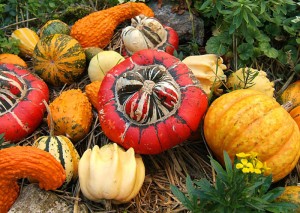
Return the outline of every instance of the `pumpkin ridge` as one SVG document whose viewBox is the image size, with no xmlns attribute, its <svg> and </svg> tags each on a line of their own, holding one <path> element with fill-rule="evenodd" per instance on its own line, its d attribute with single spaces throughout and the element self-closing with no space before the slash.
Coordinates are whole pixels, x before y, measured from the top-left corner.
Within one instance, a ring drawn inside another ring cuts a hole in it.
<svg viewBox="0 0 300 213">
<path fill-rule="evenodd" d="M 223 109 L 226 113 L 221 115 L 218 113 L 223 112 L 218 109 L 211 110 L 213 106 L 224 100 L 226 100 L 227 97 L 222 96 L 211 104 L 212 107 L 209 108 L 207 114 L 214 114 L 214 118 L 218 120 L 220 119 L 224 119 L 224 115 L 229 115 L 228 110 L 233 108 L 236 105 L 240 103 L 240 102 L 258 95 L 260 96 L 260 94 L 256 94 L 248 93 L 241 96 L 235 97 L 235 100 L 231 99 L 230 103 L 227 102 Z M 218 148 L 214 148 L 214 150 L 218 150 L 218 156 L 223 156 L 223 150 L 226 150 L 224 140 L 224 138 L 220 139 L 217 139 L 220 142 L 222 142 L 222 144 L 218 144 Z M 224 129 L 223 133 L 226 134 L 221 137 L 226 137 L 228 131 L 229 133 L 232 127 L 227 126 L 225 127 L 223 126 Z M 220 122 L 213 122 L 216 123 L 212 127 L 212 129 L 218 129 L 222 127 L 222 123 L 221 125 Z M 212 140 L 216 140 L 216 136 L 217 137 L 220 138 L 220 133 L 217 135 L 213 135 L 209 134 L 209 136 L 208 135 L 207 131 L 205 137 L 209 137 L 215 138 Z M 244 107 L 242 111 L 243 112 L 247 110 L 244 105 Z M 208 122 L 207 119 L 204 123 L 204 125 Z M 239 109 L 239 113 L 240 111 L 242 109 Z M 206 125 L 210 125 L 212 124 L 208 124 Z"/>
<path fill-rule="evenodd" d="M 242 146 L 244 147 L 239 149 L 242 149 L 244 153 L 245 152 L 250 152 L 255 147 L 254 151 L 260 154 L 262 150 L 267 149 L 268 151 L 268 156 L 265 152 L 263 155 L 265 157 L 260 160 L 265 161 L 269 158 L 269 156 L 277 155 L 275 154 L 282 149 L 282 146 L 279 147 L 278 145 L 283 145 L 285 144 L 274 143 L 273 141 L 274 144 L 270 146 L 271 142 L 269 140 L 267 144 L 266 143 L 262 143 L 259 139 L 255 144 L 252 143 L 255 141 L 253 141 L 249 143 L 254 145 L 252 147 L 246 146 Z M 248 133 L 250 128 L 252 129 L 256 129 L 257 125 L 254 125 L 263 119 L 264 120 L 268 120 L 268 115 L 272 118 L 274 117 L 269 114 L 274 114 L 275 109 L 276 111 L 280 110 L 281 112 L 281 107 L 280 104 L 277 108 L 273 108 L 273 109 L 265 113 L 258 119 L 251 121 L 251 124 L 247 126 L 246 127 L 243 132 L 238 132 L 241 134 L 237 134 L 237 136 L 230 141 L 227 144 L 230 146 L 227 146 L 225 150 L 237 150 L 233 147 L 237 145 L 232 141 L 240 140 L 238 139 L 242 137 L 240 136 L 246 136 Z M 276 129 L 272 129 L 272 133 L 270 130 L 267 135 L 264 135 L 264 138 L 271 138 L 270 136 L 279 131 L 277 130 L 282 130 L 282 131 L 285 136 L 288 132 L 287 131 L 283 131 L 282 128 L 281 126 L 276 126 L 277 128 Z M 288 137 L 285 138 L 289 139 L 291 134 L 293 134 L 293 131 L 291 131 Z M 287 140 L 281 140 L 282 143 Z M 252 135 L 254 134 L 250 133 L 248 134 Z M 289 123 L 285 124 L 288 125 Z M 225 141 L 226 139 L 222 140 Z M 271 127 L 273 127 L 272 124 Z M 261 121 L 260 124 L 262 123 Z"/>
</svg>

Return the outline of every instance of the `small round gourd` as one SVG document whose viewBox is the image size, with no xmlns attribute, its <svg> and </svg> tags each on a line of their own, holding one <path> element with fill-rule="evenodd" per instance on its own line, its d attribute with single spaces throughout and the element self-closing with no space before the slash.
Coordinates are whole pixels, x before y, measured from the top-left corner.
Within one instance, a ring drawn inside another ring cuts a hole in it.
<svg viewBox="0 0 300 213">
<path fill-rule="evenodd" d="M 62 165 L 65 170 L 66 174 L 66 179 L 63 185 L 64 186 L 65 186 L 73 180 L 75 180 L 78 176 L 78 166 L 80 158 L 80 157 L 76 149 L 70 139 L 64 136 L 60 135 L 61 136 L 42 136 L 37 139 L 33 144 L 32 146 L 33 146 L 48 152 L 54 156 L 56 160 L 58 160 Z"/>
<path fill-rule="evenodd" d="M 67 24 L 60 20 L 50 20 L 44 24 L 41 28 L 39 32 L 40 37 L 46 36 L 54 34 L 64 34 L 69 35 L 71 30 L 69 26 Z"/>
<path fill-rule="evenodd" d="M 232 160 L 237 153 L 243 152 L 247 153 L 252 152 L 256 152 L 260 161 L 265 162 L 271 170 L 267 174 L 271 173 L 275 182 L 287 176 L 294 168 L 299 160 L 300 152 L 300 135 L 298 127 L 294 120 L 284 108 L 272 98 L 258 91 L 247 89 L 241 89 L 223 95 L 216 99 L 210 106 L 206 114 L 204 121 L 204 133 L 207 144 L 219 160 L 223 162 L 223 150 L 227 151 Z"/>
<path fill-rule="evenodd" d="M 26 63 L 22 58 L 17 55 L 9 53 L 3 53 L 1 54 L 0 55 L 0 64 L 13 64 L 22 66 L 27 68 L 27 64 Z"/>
<path fill-rule="evenodd" d="M 22 55 L 31 57 L 33 56 L 33 52 L 36 45 L 39 40 L 39 37 L 36 32 L 28 28 L 20 28 L 16 30 L 11 34 L 11 37 L 16 39 L 20 40 L 19 47 L 20 51 Z"/>
<path fill-rule="evenodd" d="M 70 84 L 76 82 L 81 76 L 85 70 L 86 62 L 86 58 L 84 50 L 78 42 L 78 41 L 68 35 L 62 34 L 53 34 L 51 35 L 42 37 L 35 47 L 33 55 L 33 64 L 34 72 L 38 75 L 45 81 L 50 84 L 54 86 L 61 86 L 65 84 Z"/>
</svg>

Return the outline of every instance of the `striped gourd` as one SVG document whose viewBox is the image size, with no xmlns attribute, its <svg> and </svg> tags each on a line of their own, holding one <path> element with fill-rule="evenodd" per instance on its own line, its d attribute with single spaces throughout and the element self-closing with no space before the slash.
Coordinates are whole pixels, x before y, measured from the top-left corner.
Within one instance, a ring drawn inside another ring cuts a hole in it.
<svg viewBox="0 0 300 213">
<path fill-rule="evenodd" d="M 64 136 L 41 136 L 34 142 L 32 146 L 37 147 L 48 152 L 54 156 L 62 165 L 65 170 L 66 174 L 66 179 L 64 185 L 65 186 L 71 181 L 76 179 L 78 176 L 78 165 L 80 158 L 80 157 L 76 149 L 70 139 Z"/>
<path fill-rule="evenodd" d="M 45 23 L 42 27 L 39 32 L 40 37 L 41 37 L 54 34 L 64 34 L 69 35 L 71 30 L 69 26 L 67 24 L 60 20 L 49 20 L 49 21 Z"/>
<path fill-rule="evenodd" d="M 48 83 L 57 86 L 61 86 L 65 84 L 70 84 L 76 82 L 85 70 L 86 62 L 86 58 L 84 50 L 78 42 L 78 41 L 68 35 L 62 34 L 53 34 L 51 35 L 42 37 L 37 44 L 34 50 L 33 57 L 33 62 L 34 72 L 40 76 L 44 80 Z"/>
<path fill-rule="evenodd" d="M 39 40 L 39 36 L 32 30 L 28 28 L 20 28 L 16 30 L 11 34 L 11 37 L 19 40 L 20 41 L 19 46 L 20 52 L 25 56 L 27 56 L 32 57 L 34 48 Z"/>
</svg>

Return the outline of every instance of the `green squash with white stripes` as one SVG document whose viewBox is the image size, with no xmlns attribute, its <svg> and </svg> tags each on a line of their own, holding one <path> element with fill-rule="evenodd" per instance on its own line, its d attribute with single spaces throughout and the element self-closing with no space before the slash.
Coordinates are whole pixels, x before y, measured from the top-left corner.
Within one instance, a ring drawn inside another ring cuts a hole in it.
<svg viewBox="0 0 300 213">
<path fill-rule="evenodd" d="M 65 186 L 73 180 L 75 180 L 78 176 L 78 165 L 80 158 L 80 157 L 76 149 L 70 139 L 64 136 L 41 136 L 34 142 L 32 146 L 37 147 L 52 154 L 62 165 L 65 170 L 66 174 L 66 179 L 64 184 L 63 187 Z"/>
<path fill-rule="evenodd" d="M 68 35 L 62 34 L 53 34 L 51 35 L 45 36 L 40 39 L 34 49 L 33 54 L 33 64 L 34 72 L 42 78 L 45 82 L 50 84 L 54 86 L 62 86 L 65 84 L 71 84 L 78 81 L 82 76 L 85 70 L 86 66 L 86 57 L 85 52 L 77 40 Z"/>
</svg>

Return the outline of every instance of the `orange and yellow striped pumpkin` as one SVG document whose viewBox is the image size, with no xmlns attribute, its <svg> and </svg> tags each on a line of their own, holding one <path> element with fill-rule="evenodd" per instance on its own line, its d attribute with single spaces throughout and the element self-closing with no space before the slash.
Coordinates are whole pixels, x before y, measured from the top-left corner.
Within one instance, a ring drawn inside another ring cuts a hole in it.
<svg viewBox="0 0 300 213">
<path fill-rule="evenodd" d="M 48 36 L 42 37 L 35 47 L 33 57 L 33 62 L 34 72 L 40 76 L 44 81 L 52 85 L 57 86 L 61 86 L 65 84 L 70 84 L 76 82 L 85 70 L 86 62 L 86 57 L 85 52 L 77 40 L 68 35 L 62 34 L 53 34 Z"/>
<path fill-rule="evenodd" d="M 28 28 L 20 28 L 16 30 L 11 34 L 11 37 L 16 39 L 20 40 L 19 48 L 22 55 L 27 56 L 32 57 L 34 48 L 39 40 L 39 37 L 36 32 Z"/>
<path fill-rule="evenodd" d="M 271 169 L 273 180 L 275 182 L 287 176 L 294 168 L 298 162 L 300 155 L 300 136 L 299 129 L 296 123 L 286 110 L 272 98 L 258 91 L 247 89 L 241 89 L 223 95 L 216 99 L 210 106 L 205 116 L 204 123 L 204 134 L 207 143 L 215 155 L 219 160 L 223 161 L 223 151 L 226 150 L 232 160 L 237 153 L 243 152 L 247 153 L 254 152 L 258 153 L 258 157 L 262 162 L 266 162 L 267 166 Z"/>
</svg>

